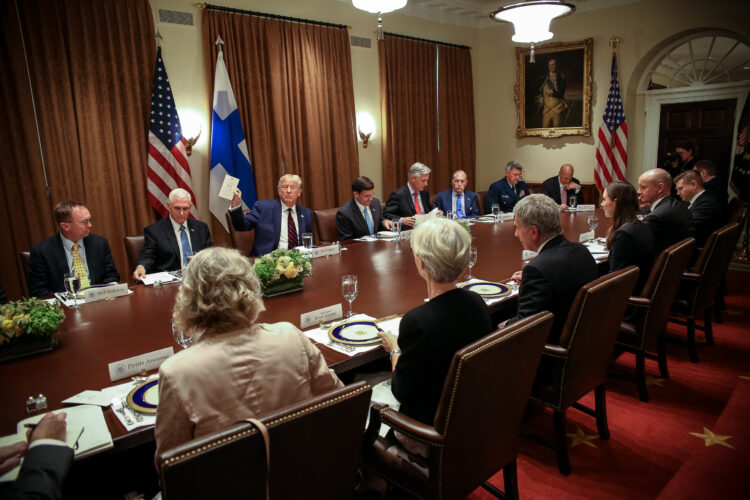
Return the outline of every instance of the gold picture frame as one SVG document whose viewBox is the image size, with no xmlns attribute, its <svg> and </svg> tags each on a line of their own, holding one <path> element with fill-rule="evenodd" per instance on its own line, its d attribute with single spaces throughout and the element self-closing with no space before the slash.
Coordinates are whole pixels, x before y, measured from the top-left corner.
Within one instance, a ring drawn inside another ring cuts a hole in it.
<svg viewBox="0 0 750 500">
<path fill-rule="evenodd" d="M 535 63 L 529 62 L 530 47 L 516 47 L 517 77 L 514 94 L 517 110 L 517 120 L 516 138 L 535 137 L 552 138 L 564 136 L 591 136 L 592 58 L 593 39 L 589 38 L 578 42 L 551 43 L 535 47 Z"/>
</svg>

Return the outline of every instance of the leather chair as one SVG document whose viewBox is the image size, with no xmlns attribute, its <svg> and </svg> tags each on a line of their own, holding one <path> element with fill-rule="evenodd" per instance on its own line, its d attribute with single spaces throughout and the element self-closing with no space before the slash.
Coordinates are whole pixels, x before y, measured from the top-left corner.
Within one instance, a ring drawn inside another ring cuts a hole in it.
<svg viewBox="0 0 750 500">
<path fill-rule="evenodd" d="M 698 362 L 695 337 L 695 319 L 703 316 L 706 342 L 709 346 L 714 344 L 712 333 L 712 306 L 721 282 L 727 271 L 730 260 L 739 235 L 740 229 L 736 223 L 732 223 L 713 232 L 708 238 L 692 270 L 683 273 L 681 283 L 671 310 L 672 316 L 682 320 L 672 320 L 687 326 L 687 344 L 690 361 L 694 363 Z"/>
<path fill-rule="evenodd" d="M 479 213 L 480 216 L 486 214 L 486 202 L 488 191 L 477 191 L 477 201 Z"/>
<path fill-rule="evenodd" d="M 30 251 L 23 251 L 19 252 L 23 269 L 25 280 L 23 292 L 25 296 L 29 296 L 28 273 L 28 265 L 30 258 Z"/>
<path fill-rule="evenodd" d="M 733 198 L 729 203 L 727 213 L 727 219 L 726 224 L 737 223 L 739 228 L 737 239 L 733 244 L 733 249 L 735 249 L 745 227 L 748 214 L 748 203 L 740 200 L 739 198 Z M 714 315 L 717 323 L 722 323 L 721 312 L 726 309 L 724 297 L 728 294 L 725 276 L 723 276 L 715 298 L 714 307 Z"/>
<path fill-rule="evenodd" d="M 634 265 L 597 279 L 585 285 L 578 291 L 560 335 L 559 345 L 546 344 L 530 399 L 553 409 L 554 425 L 554 438 L 550 445 L 555 449 L 560 473 L 569 475 L 571 470 L 567 449 L 566 424 L 566 411 L 571 406 L 595 417 L 600 438 L 605 441 L 609 436 L 606 414 L 606 400 L 605 383 L 616 336 L 625 313 L 629 296 L 635 286 L 640 270 Z M 595 392 L 595 409 L 591 409 L 576 402 L 593 388 Z"/>
<path fill-rule="evenodd" d="M 229 213 L 227 212 L 225 216 L 229 230 L 231 244 L 233 248 L 237 249 L 243 256 L 250 257 L 254 244 L 255 233 L 254 230 L 246 231 L 236 231 L 233 226 Z"/>
<path fill-rule="evenodd" d="M 727 224 L 735 222 L 739 225 L 741 231 L 743 225 L 739 222 L 743 222 L 747 215 L 748 204 L 738 198 L 734 198 L 728 203 L 727 216 Z"/>
<path fill-rule="evenodd" d="M 125 236 L 123 240 L 127 258 L 129 280 L 132 280 L 131 276 L 136 266 L 137 259 L 144 247 L 145 241 L 144 236 Z"/>
<path fill-rule="evenodd" d="M 679 288 L 682 274 L 690 260 L 695 242 L 695 238 L 689 238 L 665 248 L 656 260 L 639 297 L 630 297 L 629 304 L 634 308 L 627 321 L 622 322 L 616 343 L 617 347 L 635 355 L 636 363 L 636 378 L 639 398 L 646 403 L 649 399 L 645 378 L 645 357 L 658 360 L 661 377 L 669 378 L 666 356 L 665 335 L 666 326 L 672 304 Z M 656 345 L 657 355 L 651 353 Z"/>
<path fill-rule="evenodd" d="M 316 244 L 330 244 L 340 240 L 336 226 L 336 215 L 338 211 L 338 208 L 329 208 L 331 209 L 315 210 L 314 213 L 314 223 L 313 227 Z"/>
<path fill-rule="evenodd" d="M 365 382 L 358 382 L 258 419 L 268 428 L 270 451 L 270 463 L 267 470 L 264 441 L 256 428 L 244 421 L 228 429 L 201 437 L 160 454 L 157 459 L 163 498 L 266 498 L 266 470 L 270 471 L 269 484 L 270 498 L 287 499 L 321 497 L 336 499 L 353 498 L 371 389 Z"/>
<path fill-rule="evenodd" d="M 421 498 L 462 498 L 481 485 L 497 496 L 503 493 L 485 481 L 502 468 L 505 485 L 505 495 L 509 498 L 518 498 L 516 462 L 520 438 L 520 426 L 540 356 L 553 321 L 553 314 L 542 312 L 490 334 L 456 352 L 447 375 L 438 409 L 432 427 L 414 420 L 386 406 L 376 405 L 372 406 L 362 466 L 384 478 L 395 486 Z M 386 450 L 386 441 L 377 437 L 381 422 L 430 446 L 427 476 L 405 461 Z"/>
<path fill-rule="evenodd" d="M 430 204 L 433 208 L 435 206 L 436 198 L 437 200 L 438 193 L 435 193 L 430 195 Z"/>
</svg>

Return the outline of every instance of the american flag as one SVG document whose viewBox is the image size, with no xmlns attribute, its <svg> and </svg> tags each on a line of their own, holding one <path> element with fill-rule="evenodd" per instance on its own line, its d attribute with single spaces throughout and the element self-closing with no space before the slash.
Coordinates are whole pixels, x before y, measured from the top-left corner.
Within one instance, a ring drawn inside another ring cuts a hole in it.
<svg viewBox="0 0 750 500">
<path fill-rule="evenodd" d="M 604 190 L 608 184 L 614 180 L 624 180 L 627 166 L 627 126 L 618 81 L 616 56 L 613 54 L 611 70 L 611 82 L 605 111 L 603 116 L 603 120 L 597 135 L 596 162 L 594 177 L 600 192 Z"/>
<path fill-rule="evenodd" d="M 157 54 L 152 95 L 149 137 L 147 182 L 148 188 L 148 198 L 152 207 L 164 218 L 168 213 L 167 204 L 170 191 L 179 187 L 189 191 L 192 201 L 191 216 L 196 217 L 196 206 L 191 184 L 191 175 L 179 118 L 159 46 L 157 50 Z"/>
</svg>

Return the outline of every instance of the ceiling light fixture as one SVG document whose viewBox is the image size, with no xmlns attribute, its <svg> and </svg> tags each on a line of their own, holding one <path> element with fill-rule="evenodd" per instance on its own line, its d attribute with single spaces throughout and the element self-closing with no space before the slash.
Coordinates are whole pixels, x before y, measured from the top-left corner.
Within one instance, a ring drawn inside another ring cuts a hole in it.
<svg viewBox="0 0 750 500">
<path fill-rule="evenodd" d="M 361 10 L 378 15 L 377 40 L 383 40 L 382 14 L 391 12 L 402 8 L 407 4 L 407 0 L 352 0 L 353 6 Z"/>
</svg>

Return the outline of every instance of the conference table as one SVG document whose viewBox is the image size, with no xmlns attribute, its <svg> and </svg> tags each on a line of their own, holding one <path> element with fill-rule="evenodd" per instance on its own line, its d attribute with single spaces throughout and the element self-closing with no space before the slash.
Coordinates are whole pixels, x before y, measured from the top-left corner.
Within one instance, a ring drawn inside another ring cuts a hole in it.
<svg viewBox="0 0 750 500">
<path fill-rule="evenodd" d="M 3 382 L 0 421 L 0 435 L 13 433 L 17 422 L 27 416 L 25 403 L 28 397 L 45 394 L 49 410 L 63 409 L 62 401 L 86 389 L 97 390 L 129 380 L 111 382 L 107 364 L 171 346 L 177 351 L 181 349 L 171 338 L 171 311 L 179 285 L 171 284 L 160 287 L 135 285 L 130 295 L 82 305 L 79 309 L 65 308 L 66 317 L 61 326 L 58 346 L 54 351 L 0 364 L 0 378 Z M 358 275 L 359 293 L 353 304 L 354 311 L 377 318 L 404 313 L 426 301 L 426 286 L 417 273 L 408 239 L 400 242 L 380 240 L 371 242 L 344 242 L 341 254 L 313 259 L 313 276 L 304 279 L 304 291 L 265 299 L 265 309 L 259 321 L 271 323 L 284 320 L 300 326 L 300 314 L 338 303 L 347 311 L 348 305 L 341 295 L 341 276 L 352 273 Z M 513 221 L 494 223 L 474 223 L 470 228 L 474 243 L 478 248 L 478 260 L 472 271 L 473 276 L 490 281 L 507 282 L 513 273 L 522 268 L 522 246 L 514 234 Z M 352 357 L 320 344 L 321 350 L 330 367 L 341 375 L 387 355 L 381 347 Z M 153 440 L 153 428 L 149 427 L 127 432 L 110 408 L 105 408 L 104 414 L 117 449 L 125 449 Z M 578 241 L 580 233 L 588 231 L 587 218 L 593 212 L 561 213 L 564 233 L 569 240 Z M 493 320 L 500 314 L 507 317 L 515 312 L 515 298 L 493 305 Z M 604 236 L 612 222 L 597 208 L 599 224 L 595 235 Z"/>
</svg>

